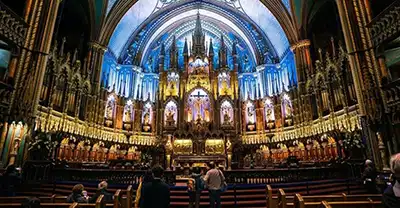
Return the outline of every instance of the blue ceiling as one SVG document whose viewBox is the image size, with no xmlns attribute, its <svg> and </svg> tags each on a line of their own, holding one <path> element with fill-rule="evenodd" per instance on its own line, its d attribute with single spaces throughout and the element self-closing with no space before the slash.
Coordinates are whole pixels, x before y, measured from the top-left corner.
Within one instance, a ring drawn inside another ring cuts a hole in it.
<svg viewBox="0 0 400 208">
<path fill-rule="evenodd" d="M 108 46 L 110 51 L 118 58 L 119 62 L 123 62 L 127 54 L 128 49 L 135 51 L 136 55 L 140 50 L 140 54 L 146 54 L 154 48 L 162 38 L 164 34 L 173 35 L 182 37 L 187 35 L 190 29 L 179 28 L 181 25 L 192 20 L 199 10 L 204 25 L 204 30 L 212 38 L 220 37 L 219 33 L 226 36 L 228 45 L 232 45 L 232 41 L 239 41 L 240 45 L 243 49 L 248 51 L 248 55 L 257 64 L 266 63 L 271 55 L 281 59 L 289 49 L 289 42 L 282 28 L 277 20 L 269 10 L 258 0 L 182 0 L 138 0 L 128 11 L 119 22 L 111 38 Z M 108 11 L 110 11 L 112 7 L 119 0 L 109 0 Z M 289 10 L 290 7 L 287 0 L 282 0 Z M 143 55 L 140 59 L 142 63 L 146 56 Z M 172 39 L 167 37 L 163 39 Z M 218 42 L 217 38 L 214 42 Z"/>
</svg>

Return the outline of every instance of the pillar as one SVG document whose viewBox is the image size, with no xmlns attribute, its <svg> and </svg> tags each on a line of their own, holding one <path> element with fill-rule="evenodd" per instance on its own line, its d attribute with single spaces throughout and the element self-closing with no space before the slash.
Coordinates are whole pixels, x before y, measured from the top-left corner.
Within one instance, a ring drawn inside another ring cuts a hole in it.
<svg viewBox="0 0 400 208">
<path fill-rule="evenodd" d="M 29 26 L 27 32 L 27 37 L 21 51 L 21 55 L 16 67 L 15 74 L 14 91 L 11 97 L 9 113 L 13 112 L 14 113 L 25 112 L 25 115 L 19 115 L 19 119 L 25 119 L 29 125 L 32 125 L 36 115 L 41 89 L 51 45 L 53 37 L 53 33 L 59 6 L 61 0 L 28 0 L 26 4 L 27 6 L 25 10 L 24 19 Z M 17 115 L 11 115 L 15 117 Z"/>
<path fill-rule="evenodd" d="M 299 95 L 297 100 L 298 106 L 295 107 L 298 109 L 299 119 L 299 123 L 303 122 L 307 122 L 312 120 L 311 111 L 312 111 L 311 106 L 310 99 L 307 99 L 306 92 L 306 88 L 305 90 L 306 85 L 307 77 L 313 73 L 313 69 L 312 62 L 310 54 L 310 46 L 311 42 L 307 39 L 299 41 L 291 46 L 291 49 L 294 54 L 295 59 L 296 63 L 298 88 L 297 89 Z"/>
<path fill-rule="evenodd" d="M 355 87 L 358 104 L 359 114 L 364 136 L 367 138 L 367 156 L 375 161 L 378 168 L 382 170 L 382 160 L 380 156 L 378 142 L 376 136 L 373 132 L 381 123 L 379 114 L 384 113 L 385 109 L 381 109 L 381 104 L 386 105 L 385 103 L 383 92 L 379 87 L 381 84 L 381 77 L 370 35 L 368 29 L 364 26 L 371 21 L 370 7 L 367 0 L 336 0 L 348 55 L 348 58 Z"/>
<path fill-rule="evenodd" d="M 2 126 L 2 132 L 0 138 L 0 167 L 2 167 L 1 162 L 2 164 L 2 154 L 4 149 L 4 145 L 6 140 L 8 129 L 8 122 L 4 122 Z"/>
</svg>

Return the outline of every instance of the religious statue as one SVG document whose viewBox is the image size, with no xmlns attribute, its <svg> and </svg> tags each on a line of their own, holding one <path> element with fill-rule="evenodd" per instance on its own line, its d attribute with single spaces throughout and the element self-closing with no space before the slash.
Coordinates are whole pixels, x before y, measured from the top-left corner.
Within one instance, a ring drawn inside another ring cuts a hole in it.
<svg viewBox="0 0 400 208">
<path fill-rule="evenodd" d="M 222 87 L 221 93 L 222 92 L 221 94 L 223 95 L 227 95 L 228 93 L 229 88 L 228 90 L 228 84 L 226 79 L 223 79 L 222 84 L 221 83 Z"/>
<path fill-rule="evenodd" d="M 144 116 L 144 124 L 146 125 L 150 125 L 150 115 L 147 111 Z"/>
<path fill-rule="evenodd" d="M 267 122 L 272 121 L 274 120 L 272 116 L 272 109 L 270 108 L 268 108 L 266 114 L 267 114 L 266 117 Z"/>
<path fill-rule="evenodd" d="M 210 114 L 209 109 L 205 109 L 204 114 L 205 112 L 205 121 L 208 122 L 210 121 Z"/>
<path fill-rule="evenodd" d="M 172 96 L 177 95 L 177 90 L 175 86 L 176 85 L 175 81 L 170 81 L 169 84 L 169 95 Z"/>
<path fill-rule="evenodd" d="M 187 115 L 188 115 L 188 119 L 187 119 L 189 123 L 192 119 L 192 109 L 190 108 L 188 108 Z"/>
<path fill-rule="evenodd" d="M 196 110 L 196 116 L 201 118 L 201 114 L 202 102 L 201 98 L 196 98 L 198 99 L 195 99 L 194 103 L 194 107 Z"/>
<path fill-rule="evenodd" d="M 125 119 L 124 122 L 131 122 L 131 111 L 130 107 L 128 107 L 125 112 L 125 116 L 124 114 Z"/>
<path fill-rule="evenodd" d="M 108 119 L 112 119 L 113 117 L 113 107 L 111 106 L 112 104 L 113 103 L 109 102 L 106 109 L 106 118 Z"/>
<path fill-rule="evenodd" d="M 248 110 L 247 114 L 248 112 L 248 117 L 249 119 L 248 118 L 249 123 L 254 124 L 255 123 L 254 114 L 254 110 L 251 106 L 250 108 L 249 106 Z"/>
<path fill-rule="evenodd" d="M 231 119 L 227 111 L 225 111 L 224 116 L 224 120 L 223 124 L 225 125 L 229 125 L 231 123 Z"/>
<path fill-rule="evenodd" d="M 291 117 L 292 115 L 292 110 L 290 105 L 289 102 L 287 102 L 285 103 L 286 117 Z"/>
<path fill-rule="evenodd" d="M 174 117 L 175 113 L 173 109 L 167 109 L 166 116 L 166 121 L 168 125 L 173 125 L 175 124 L 175 120 Z"/>
</svg>

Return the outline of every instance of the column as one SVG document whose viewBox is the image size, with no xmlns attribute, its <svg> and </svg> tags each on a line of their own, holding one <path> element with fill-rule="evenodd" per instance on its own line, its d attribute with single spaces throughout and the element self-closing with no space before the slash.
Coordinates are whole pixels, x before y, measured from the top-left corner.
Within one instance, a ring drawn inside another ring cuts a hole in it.
<svg viewBox="0 0 400 208">
<path fill-rule="evenodd" d="M 299 122 L 308 122 L 312 120 L 312 116 L 307 116 L 311 114 L 311 104 L 310 99 L 307 99 L 305 86 L 307 77 L 313 73 L 313 69 L 312 62 L 310 54 L 310 46 L 311 42 L 307 39 L 301 40 L 295 44 L 290 47 L 294 55 L 296 63 L 298 89 L 297 87 L 299 97 L 298 98 L 298 104 L 297 108 L 299 113 Z"/>
<path fill-rule="evenodd" d="M 3 151 L 5 142 L 7 137 L 8 127 L 8 122 L 4 122 L 2 126 L 2 131 L 0 139 L 0 167 L 2 167 L 1 162 L 2 164 L 2 158 L 3 160 L 2 155 Z"/>
<path fill-rule="evenodd" d="M 384 103 L 386 106 L 382 90 L 379 88 L 381 79 L 378 65 L 375 56 L 369 31 L 365 26 L 369 22 L 371 21 L 370 8 L 367 1 L 357 0 L 336 0 L 338 8 L 341 24 L 343 30 L 346 47 L 357 98 L 361 124 L 362 124 L 363 133 L 367 138 L 367 154 L 368 158 L 373 159 L 378 168 L 382 169 L 382 162 L 379 151 L 379 147 L 376 136 L 373 132 L 371 124 L 376 123 L 375 127 L 379 128 L 382 123 L 379 118 L 379 114 L 384 112 L 379 103 Z"/>
<path fill-rule="evenodd" d="M 30 26 L 27 32 L 27 36 L 15 72 L 15 82 L 14 87 L 15 89 L 11 97 L 10 114 L 15 108 L 16 112 L 27 112 L 23 115 L 21 115 L 30 126 L 33 123 L 37 109 L 44 76 L 51 45 L 58 10 L 61 0 L 28 0 L 25 12 L 24 19 Z"/>
</svg>

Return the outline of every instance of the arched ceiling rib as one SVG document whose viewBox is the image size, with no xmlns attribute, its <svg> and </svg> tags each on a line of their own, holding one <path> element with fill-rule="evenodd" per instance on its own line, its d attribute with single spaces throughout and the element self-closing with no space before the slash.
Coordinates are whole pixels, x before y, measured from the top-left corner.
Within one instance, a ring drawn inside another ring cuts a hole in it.
<svg viewBox="0 0 400 208">
<path fill-rule="evenodd" d="M 289 47 L 289 42 L 282 27 L 274 16 L 264 4 L 258 0 L 204 0 L 199 2 L 206 2 L 232 9 L 232 8 L 236 9 L 237 16 L 246 16 L 261 29 L 268 39 L 269 39 L 278 55 L 280 56 L 286 52 Z M 161 14 L 164 10 L 173 9 L 183 4 L 183 1 L 175 0 L 138 0 L 125 14 L 119 22 L 113 33 L 108 45 L 109 47 L 116 56 L 119 57 L 130 37 L 141 25 L 149 17 L 156 12 Z M 246 36 L 243 31 L 238 28 L 237 32 L 245 40 L 247 39 L 246 43 L 251 47 L 249 37 L 245 38 Z M 205 16 L 212 16 L 207 10 L 200 12 Z M 235 27 L 232 21 L 223 22 L 233 28 Z M 184 3 L 189 2 L 196 2 L 198 1 L 184 1 Z M 254 48 L 251 48 L 253 55 L 254 53 Z M 163 3 L 160 7 L 160 2 Z M 156 31 L 163 31 L 160 29 Z"/>
</svg>

